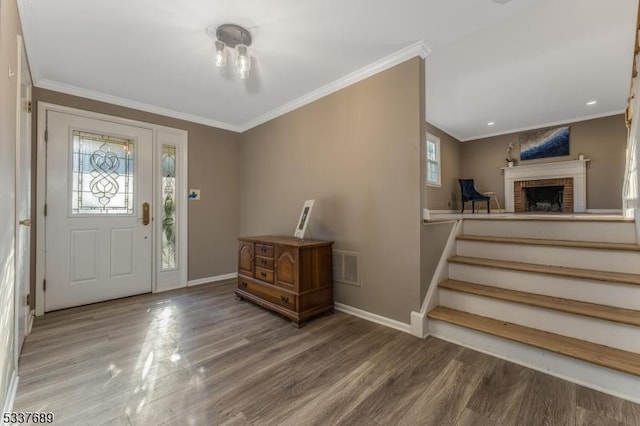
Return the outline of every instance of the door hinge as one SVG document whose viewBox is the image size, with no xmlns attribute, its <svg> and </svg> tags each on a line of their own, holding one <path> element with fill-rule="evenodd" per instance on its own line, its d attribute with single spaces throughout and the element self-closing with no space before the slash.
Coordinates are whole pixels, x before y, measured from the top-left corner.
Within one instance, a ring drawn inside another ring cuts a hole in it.
<svg viewBox="0 0 640 426">
<path fill-rule="evenodd" d="M 27 294 L 25 298 L 26 300 L 25 299 L 25 304 L 26 306 L 30 306 L 31 299 L 30 294 Z"/>
<path fill-rule="evenodd" d="M 48 129 L 49 128 L 45 129 L 44 134 L 44 138 L 45 142 L 48 142 Z"/>
<path fill-rule="evenodd" d="M 46 218 L 48 210 L 48 206 L 46 203 L 44 206 L 44 215 Z"/>
<path fill-rule="evenodd" d="M 47 289 L 46 283 L 46 279 L 44 279 L 43 282 L 43 291 L 47 292 L 46 291 L 46 287 Z"/>
<path fill-rule="evenodd" d="M 27 104 L 26 109 L 28 113 L 31 113 L 32 111 L 32 103 L 31 101 L 27 101 Z"/>
</svg>

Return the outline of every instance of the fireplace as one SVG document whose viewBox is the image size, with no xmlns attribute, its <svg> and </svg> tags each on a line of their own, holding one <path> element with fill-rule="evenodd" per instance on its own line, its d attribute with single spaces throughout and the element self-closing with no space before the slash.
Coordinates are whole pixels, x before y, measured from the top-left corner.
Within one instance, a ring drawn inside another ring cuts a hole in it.
<svg viewBox="0 0 640 426">
<path fill-rule="evenodd" d="M 543 187 L 536 187 L 524 188 L 524 210 L 531 212 L 563 212 L 563 196 L 564 186 L 545 186 Z"/>
<path fill-rule="evenodd" d="M 586 211 L 586 172 L 589 159 L 579 159 L 547 163 L 527 164 L 502 168 L 504 175 L 505 212 L 525 212 L 528 207 L 524 204 L 527 194 L 522 193 L 524 187 L 564 186 L 562 194 L 562 213 L 582 213 Z M 540 208 L 548 208 L 545 203 Z M 548 200 L 541 203 L 551 202 Z"/>
<path fill-rule="evenodd" d="M 516 213 L 521 212 L 541 212 L 574 213 L 573 190 L 573 178 L 561 178 L 559 179 L 544 179 L 521 181 L 514 182 L 514 209 Z"/>
</svg>

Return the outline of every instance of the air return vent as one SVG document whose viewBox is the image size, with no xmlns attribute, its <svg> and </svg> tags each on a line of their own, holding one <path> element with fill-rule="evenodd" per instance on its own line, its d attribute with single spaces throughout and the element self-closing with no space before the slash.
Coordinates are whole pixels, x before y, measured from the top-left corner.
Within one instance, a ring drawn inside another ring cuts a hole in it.
<svg viewBox="0 0 640 426">
<path fill-rule="evenodd" d="M 356 286 L 360 286 L 359 255 L 361 253 L 335 250 L 333 252 L 333 278 L 335 282 Z"/>
</svg>

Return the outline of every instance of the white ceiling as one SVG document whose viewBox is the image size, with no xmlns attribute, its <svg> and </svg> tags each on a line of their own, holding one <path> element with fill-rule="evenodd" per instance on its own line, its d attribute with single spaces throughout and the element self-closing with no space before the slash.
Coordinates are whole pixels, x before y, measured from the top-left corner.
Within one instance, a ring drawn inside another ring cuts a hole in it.
<svg viewBox="0 0 640 426">
<path fill-rule="evenodd" d="M 238 131 L 243 131 L 393 63 L 409 53 L 416 53 L 423 42 L 432 53 L 427 57 L 427 118 L 433 124 L 464 140 L 484 135 L 594 115 L 604 115 L 624 110 L 628 90 L 635 18 L 635 0 L 514 0 L 502 6 L 490 0 L 211 0 L 18 0 L 35 85 Z M 255 39 L 251 51 L 255 58 L 251 78 L 243 81 L 214 67 L 210 40 L 205 27 L 229 22 L 249 27 Z M 588 110 L 583 103 L 592 98 L 599 100 L 597 106 Z M 487 121 L 496 121 L 495 127 L 487 129 Z"/>
<path fill-rule="evenodd" d="M 455 41 L 436 51 L 427 58 L 427 120 L 463 141 L 481 137 L 623 112 L 626 107 L 630 84 L 637 0 L 545 0 L 496 24 Z M 597 100 L 597 105 L 587 106 L 586 101 Z M 487 122 L 495 122 L 495 126 L 488 126 Z"/>
</svg>

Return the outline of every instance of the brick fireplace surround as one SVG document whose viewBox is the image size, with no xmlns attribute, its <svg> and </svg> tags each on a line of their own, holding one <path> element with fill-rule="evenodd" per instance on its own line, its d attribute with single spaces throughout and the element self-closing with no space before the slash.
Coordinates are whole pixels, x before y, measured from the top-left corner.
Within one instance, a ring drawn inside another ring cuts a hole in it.
<svg viewBox="0 0 640 426">
<path fill-rule="evenodd" d="M 522 184 L 530 186 L 565 186 L 563 199 L 564 211 L 568 213 L 585 213 L 587 204 L 586 195 L 586 174 L 588 159 L 558 161 L 547 163 L 525 164 L 512 167 L 503 167 L 504 183 L 505 211 L 511 213 L 523 211 L 523 193 Z M 518 210 L 516 210 L 516 200 L 519 200 Z M 572 181 L 567 189 L 567 180 Z"/>
<path fill-rule="evenodd" d="M 525 188 L 553 186 L 563 186 L 563 213 L 574 213 L 573 190 L 574 192 L 573 178 L 558 178 L 556 179 L 542 179 L 519 181 L 514 182 L 514 209 L 516 213 L 526 212 Z"/>
</svg>

